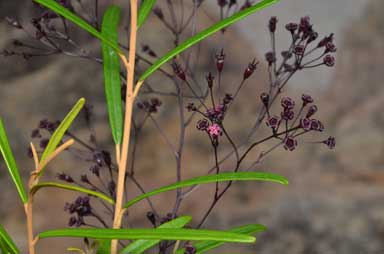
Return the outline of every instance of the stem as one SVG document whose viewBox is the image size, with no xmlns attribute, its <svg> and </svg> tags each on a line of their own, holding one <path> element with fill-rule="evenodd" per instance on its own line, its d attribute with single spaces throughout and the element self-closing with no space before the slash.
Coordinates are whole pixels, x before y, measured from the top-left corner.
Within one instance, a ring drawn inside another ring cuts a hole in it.
<svg viewBox="0 0 384 254">
<path fill-rule="evenodd" d="M 28 246 L 29 254 L 35 254 L 34 244 L 35 246 L 33 231 L 33 218 L 32 199 L 33 199 L 32 195 L 29 195 L 28 201 L 29 202 L 24 205 L 27 219 L 27 226 L 28 242 Z"/>
<path fill-rule="evenodd" d="M 122 207 L 123 197 L 124 195 L 125 177 L 127 161 L 129 146 L 131 126 L 131 122 L 134 98 L 133 93 L 134 72 L 135 66 L 135 62 L 137 23 L 137 0 L 131 0 L 131 23 L 130 25 L 131 29 L 130 33 L 129 58 L 127 63 L 125 56 L 121 55 L 122 60 L 126 68 L 127 72 L 127 84 L 126 101 L 125 110 L 124 131 L 122 147 L 120 155 L 120 160 L 118 164 L 118 174 L 117 189 L 115 211 L 113 226 L 114 229 L 117 229 L 121 227 L 122 213 L 123 215 Z M 117 254 L 118 241 L 116 240 L 112 240 L 111 249 L 111 254 Z"/>
</svg>

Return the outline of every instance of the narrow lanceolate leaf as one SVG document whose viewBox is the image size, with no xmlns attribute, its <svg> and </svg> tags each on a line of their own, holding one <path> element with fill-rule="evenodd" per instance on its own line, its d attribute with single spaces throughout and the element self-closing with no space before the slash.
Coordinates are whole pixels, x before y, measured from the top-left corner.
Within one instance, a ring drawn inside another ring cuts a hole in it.
<svg viewBox="0 0 384 254">
<path fill-rule="evenodd" d="M 53 152 L 54 152 L 56 148 L 62 139 L 65 133 L 71 125 L 73 121 L 76 117 L 84 105 L 85 103 L 85 99 L 81 98 L 75 105 L 60 124 L 52 135 L 48 143 L 48 144 L 43 153 L 40 160 L 40 164 Z M 40 175 L 43 171 L 42 169 Z"/>
<path fill-rule="evenodd" d="M 160 242 L 160 240 L 136 240 L 130 244 L 125 247 L 120 253 L 121 254 L 140 254 L 144 252 L 146 250 L 154 246 Z M 192 217 L 188 216 L 182 216 L 175 219 L 165 223 L 159 226 L 158 228 L 182 228 L 192 220 Z"/>
<path fill-rule="evenodd" d="M 24 204 L 27 203 L 28 198 L 23 185 L 17 165 L 12 152 L 4 126 L 2 121 L 0 118 L 0 149 L 4 160 L 7 166 L 10 175 L 16 187 L 18 192 L 21 199 Z"/>
<path fill-rule="evenodd" d="M 97 38 L 101 40 L 118 52 L 121 53 L 121 51 L 117 46 L 117 45 L 111 42 L 108 38 L 104 36 L 90 24 L 67 9 L 54 0 L 34 0 L 35 2 L 40 4 L 60 15 L 67 19 L 88 32 Z"/>
<path fill-rule="evenodd" d="M 264 0 L 254 5 L 229 17 L 224 19 L 208 28 L 189 38 L 182 43 L 178 46 L 170 51 L 165 55 L 159 59 L 142 74 L 139 80 L 143 81 L 164 64 L 171 59 L 182 52 L 216 32 L 258 11 L 279 1 L 280 0 Z"/>
<path fill-rule="evenodd" d="M 156 0 L 143 0 L 139 9 L 138 13 L 137 28 L 140 28 L 142 24 L 143 24 L 150 13 L 153 7 L 156 2 Z"/>
<path fill-rule="evenodd" d="M 102 41 L 103 61 L 105 91 L 109 116 L 109 120 L 112 134 L 115 144 L 120 144 L 122 139 L 123 131 L 123 116 L 121 92 L 120 67 L 120 63 L 119 56 L 115 50 L 106 43 Z M 118 42 L 118 35 L 117 31 L 120 18 L 121 11 L 119 7 L 112 5 L 110 5 L 103 16 L 102 29 L 102 35 L 106 37 L 117 46 Z"/>
<path fill-rule="evenodd" d="M 162 187 L 146 193 L 135 198 L 131 200 L 124 205 L 124 208 L 127 208 L 132 205 L 144 199 L 157 194 L 184 187 L 196 185 L 201 184 L 218 182 L 229 181 L 263 181 L 274 182 L 286 185 L 288 184 L 288 180 L 282 176 L 275 174 L 263 172 L 237 172 L 235 173 L 232 172 L 228 173 L 220 173 L 220 174 L 198 177 L 182 181 Z"/>
<path fill-rule="evenodd" d="M 60 183 L 52 182 L 43 182 L 34 186 L 31 190 L 31 194 L 33 195 L 38 191 L 43 188 L 57 188 L 62 189 L 79 192 L 91 195 L 99 198 L 111 204 L 114 204 L 114 200 L 111 198 L 101 193 L 77 186 L 69 185 Z"/>
<path fill-rule="evenodd" d="M 73 228 L 68 228 L 66 229 L 60 229 L 43 232 L 39 234 L 39 238 L 66 237 L 78 237 L 83 238 L 85 237 L 97 239 L 110 239 L 133 240 L 141 239 L 156 240 L 183 240 L 202 241 L 206 240 L 226 242 L 251 243 L 256 239 L 252 236 L 222 231 L 197 229 L 168 229 L 164 228 L 150 229 L 101 229 L 89 228 L 85 229 Z"/>
<path fill-rule="evenodd" d="M 266 230 L 266 227 L 262 225 L 258 224 L 249 224 L 251 225 L 247 225 L 234 228 L 226 232 L 229 232 L 242 234 L 246 234 L 248 235 L 258 233 Z M 216 248 L 224 244 L 224 242 L 212 241 L 200 241 L 202 242 L 198 242 L 193 245 L 196 249 L 196 254 L 200 254 L 205 253 L 205 252 Z M 185 250 L 184 248 L 183 248 L 176 251 L 176 254 L 183 254 Z"/>
<path fill-rule="evenodd" d="M 20 251 L 9 235 L 3 227 L 4 226 L 0 225 L 0 235 L 1 247 L 5 253 L 19 254 L 20 252 Z"/>
</svg>

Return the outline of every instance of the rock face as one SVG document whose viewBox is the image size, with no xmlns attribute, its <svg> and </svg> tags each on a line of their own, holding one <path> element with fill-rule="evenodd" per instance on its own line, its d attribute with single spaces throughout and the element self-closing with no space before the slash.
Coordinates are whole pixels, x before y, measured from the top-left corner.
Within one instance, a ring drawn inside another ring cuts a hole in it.
<svg viewBox="0 0 384 254">
<path fill-rule="evenodd" d="M 335 75 L 329 88 L 323 93 L 312 87 L 288 91 L 291 95 L 311 91 L 317 101 L 328 132 L 338 138 L 335 151 L 328 151 L 325 147 L 300 143 L 297 151 L 290 153 L 280 148 L 254 169 L 277 172 L 288 177 L 290 181 L 289 187 L 266 184 L 237 183 L 219 205 L 207 222 L 206 228 L 228 228 L 249 223 L 260 223 L 268 226 L 268 232 L 259 235 L 257 245 L 248 247 L 234 246 L 226 247 L 223 252 L 254 252 L 262 254 L 282 253 L 287 254 L 375 254 L 384 253 L 384 243 L 382 239 L 384 232 L 384 142 L 383 138 L 384 118 L 382 111 L 384 104 L 383 72 L 384 60 L 384 1 L 373 0 L 358 20 L 351 23 L 345 33 L 336 35 L 343 38 L 338 53 Z M 19 58 L 0 58 L 0 115 L 5 118 L 15 153 L 25 176 L 33 162 L 26 157 L 25 150 L 30 139 L 29 135 L 40 119 L 47 117 L 56 118 L 62 117 L 78 97 L 86 95 L 95 107 L 96 130 L 103 148 L 111 147 L 102 86 L 102 72 L 99 64 L 63 57 L 51 57 L 25 61 Z M 137 160 L 137 176 L 148 190 L 174 180 L 174 162 L 162 138 L 153 126 L 149 125 L 145 128 L 138 152 L 144 155 Z M 218 45 L 226 47 L 227 58 L 225 82 L 226 88 L 230 90 L 249 61 L 253 59 L 248 50 L 251 46 L 239 39 L 240 35 L 232 30 L 223 36 L 213 37 L 203 44 L 203 56 L 198 67 L 199 82 L 204 82 L 205 71 L 214 69 L 212 60 Z M 240 103 L 234 104 L 229 127 L 238 142 L 245 128 L 251 125 L 258 106 L 259 93 L 265 90 L 266 72 L 261 63 L 259 68 L 239 95 L 243 97 Z M 74 198 L 66 193 L 53 191 L 39 194 L 36 212 L 36 232 L 49 227 L 65 227 L 68 217 L 62 209 L 66 200 Z M 212 161 L 211 148 L 204 137 L 197 132 L 192 124 L 188 131 L 184 156 L 185 178 L 204 174 Z M 13 209 L 13 187 L 1 165 L 0 176 L 0 186 L 9 191 L 0 191 L 0 210 L 1 220 L 25 249 L 23 216 L 21 204 Z M 176 100 L 167 98 L 156 118 L 175 143 L 178 136 L 178 115 L 175 109 Z M 214 191 L 207 186 L 190 195 L 180 214 L 192 214 L 197 219 L 202 214 L 201 206 L 208 207 L 210 199 L 199 198 Z M 61 159 L 50 170 L 52 179 L 56 172 L 72 172 L 77 177 L 90 166 L 85 163 L 80 165 L 71 155 Z M 144 205 L 135 208 L 130 214 L 135 226 L 149 227 L 144 215 L 148 208 Z M 174 198 L 174 193 L 158 197 L 154 202 L 165 215 L 170 200 Z M 58 246 L 56 253 L 64 253 L 69 242 L 55 241 L 52 245 Z M 0 47 L 10 45 L 12 36 L 23 36 L 15 32 L 7 38 L 0 37 Z M 87 138 L 84 121 L 80 120 L 75 128 L 80 135 Z M 0 15 L 18 10 L 16 5 L 6 5 L 8 12 L 0 3 Z M 147 35 L 152 42 L 158 40 L 158 34 L 166 33 L 160 25 L 154 30 L 162 32 Z M 39 253 L 51 253 L 50 245 L 41 243 Z M 159 51 L 166 50 L 166 42 L 160 41 L 156 45 Z M 11 33 L 4 24 L 0 24 L 0 33 Z M 48 209 L 50 214 L 59 214 L 58 219 L 47 220 Z M 98 50 L 97 44 L 90 44 L 88 48 Z M 231 170 L 229 163 L 225 168 Z M 73 246 L 81 245 L 76 241 Z M 158 82 L 159 88 L 164 82 Z M 82 38 L 87 43 L 91 40 Z M 133 196 L 136 190 L 132 189 Z"/>
</svg>

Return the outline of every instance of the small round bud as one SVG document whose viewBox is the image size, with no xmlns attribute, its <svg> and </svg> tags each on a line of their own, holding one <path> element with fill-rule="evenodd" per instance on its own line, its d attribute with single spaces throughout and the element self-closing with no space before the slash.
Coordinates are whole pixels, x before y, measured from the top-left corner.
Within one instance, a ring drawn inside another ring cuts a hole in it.
<svg viewBox="0 0 384 254">
<path fill-rule="evenodd" d="M 308 110 L 306 116 L 306 118 L 309 118 L 315 114 L 318 110 L 317 106 L 315 105 L 311 105 Z"/>
<path fill-rule="evenodd" d="M 273 33 L 274 33 L 276 29 L 276 25 L 278 21 L 277 17 L 275 16 L 274 16 L 270 18 L 268 27 L 270 32 Z"/>
<path fill-rule="evenodd" d="M 243 77 L 244 80 L 248 79 L 253 73 L 256 69 L 258 64 L 255 59 L 248 65 L 248 66 L 244 72 Z"/>
<path fill-rule="evenodd" d="M 303 94 L 301 98 L 302 98 L 303 104 L 303 106 L 305 106 L 310 103 L 313 103 L 314 100 L 313 99 L 310 95 L 304 94 Z"/>
<path fill-rule="evenodd" d="M 332 136 L 331 135 L 328 139 L 323 141 L 324 144 L 328 146 L 329 149 L 334 149 L 336 144 L 336 141 L 334 137 Z"/>
<path fill-rule="evenodd" d="M 269 65 L 270 67 L 275 61 L 276 63 L 276 58 L 274 53 L 272 52 L 268 52 L 265 54 L 265 58 Z"/>
</svg>

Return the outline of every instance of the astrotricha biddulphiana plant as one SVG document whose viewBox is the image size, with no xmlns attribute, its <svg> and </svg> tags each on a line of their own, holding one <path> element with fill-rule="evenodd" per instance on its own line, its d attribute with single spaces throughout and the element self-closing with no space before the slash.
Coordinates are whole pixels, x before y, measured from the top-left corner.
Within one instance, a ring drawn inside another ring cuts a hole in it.
<svg viewBox="0 0 384 254">
<path fill-rule="evenodd" d="M 81 15 L 86 8 L 75 9 L 70 0 L 35 0 L 35 6 L 41 13 L 30 22 L 32 30 L 13 17 L 5 18 L 9 25 L 28 34 L 32 41 L 14 40 L 13 48 L 3 50 L 2 56 L 21 56 L 26 59 L 51 55 L 63 55 L 82 58 L 102 64 L 110 128 L 115 147 L 114 152 L 98 147 L 92 127 L 92 106 L 85 103 L 85 98 L 80 98 L 62 121 L 42 119 L 31 133 L 31 138 L 40 142 L 37 148 L 32 141 L 27 153 L 35 163 L 25 190 L 2 121 L 0 121 L 0 148 L 9 172 L 25 208 L 29 254 L 36 254 L 35 245 L 45 238 L 60 237 L 78 237 L 84 239 L 84 246 L 77 248 L 71 247 L 67 249 L 80 253 L 117 254 L 132 253 L 137 254 L 155 250 L 159 253 L 205 253 L 228 242 L 251 243 L 255 241 L 254 234 L 266 230 L 265 226 L 258 224 L 244 225 L 227 230 L 209 230 L 201 228 L 218 202 L 236 181 L 267 181 L 285 185 L 289 182 L 282 176 L 273 173 L 252 171 L 253 166 L 278 147 L 292 152 L 298 146 L 301 137 L 308 133 L 321 133 L 325 130 L 322 122 L 314 117 L 318 109 L 310 95 L 303 94 L 299 103 L 283 95 L 286 84 L 298 72 L 322 66 L 331 67 L 335 65 L 333 33 L 320 39 L 308 17 L 301 18 L 298 22 L 284 25 L 291 39 L 290 45 L 280 52 L 276 49 L 275 35 L 279 20 L 274 16 L 269 20 L 268 29 L 271 40 L 271 50 L 265 54 L 269 80 L 268 89 L 255 97 L 260 101 L 260 108 L 254 123 L 244 137 L 242 142 L 236 143 L 227 129 L 227 116 L 241 89 L 257 70 L 259 60 L 251 60 L 240 75 L 240 82 L 229 91 L 223 85 L 223 76 L 227 57 L 223 49 L 217 49 L 214 66 L 206 73 L 205 84 L 200 84 L 192 67 L 190 55 L 184 56 L 183 52 L 212 34 L 219 32 L 225 33 L 228 26 L 278 1 L 274 0 L 252 1 L 218 0 L 217 4 L 220 15 L 220 21 L 197 33 L 195 24 L 198 12 L 205 1 L 192 0 L 193 7 L 189 14 L 176 15 L 175 4 L 169 0 L 164 5 L 168 8 L 169 18 L 155 0 L 130 0 L 129 45 L 124 45 L 118 41 L 118 32 L 121 10 L 117 5 L 108 5 L 101 19 L 99 3 L 95 0 L 92 12 Z M 148 192 L 135 177 L 135 160 L 140 133 L 148 121 L 152 122 L 174 155 L 176 163 L 176 181 Z M 62 205 L 69 214 L 68 228 L 51 230 L 35 234 L 33 230 L 33 197 L 39 191 L 48 187 L 74 191 L 82 194 L 73 201 Z M 205 136 L 213 151 L 214 166 L 207 170 L 207 174 L 186 180 L 182 179 L 183 150 L 187 127 L 195 125 L 195 131 Z M 141 45 L 141 50 L 137 50 L 137 37 L 150 12 L 173 34 L 174 48 L 159 58 L 151 43 Z M 78 178 L 64 172 L 57 172 L 57 181 L 40 181 L 48 164 L 63 151 L 72 151 L 79 158 L 91 163 L 89 170 Z M 178 213 L 184 198 L 201 185 L 214 182 L 215 189 L 209 206 L 202 217 L 190 224 L 192 217 Z M 177 101 L 180 125 L 179 144 L 173 144 L 154 117 L 163 105 L 162 96 L 173 96 Z M 152 229 L 125 228 L 121 220 L 129 220 L 128 209 L 144 199 L 152 209 L 145 215 L 152 225 Z M 69 21 L 101 40 L 102 58 L 95 57 L 81 46 L 71 35 Z M 151 200 L 152 196 L 172 190 L 177 191 L 174 205 L 165 216 L 159 213 Z M 90 131 L 88 143 L 68 129 L 82 109 Z M 0 250 L 4 253 L 21 253 L 4 228 L 0 225 Z M 174 87 L 174 91 L 160 91 L 147 79 L 155 72 L 162 74 Z M 275 140 L 274 145 L 259 155 L 250 167 L 245 167 L 243 162 L 254 148 Z M 129 182 L 137 187 L 143 194 L 124 203 L 125 191 Z M 325 144 L 332 150 L 335 146 L 335 138 L 331 137 L 309 142 Z M 225 171 L 221 165 L 228 160 L 234 160 L 234 169 Z M 181 42 L 189 26 L 194 27 L 192 36 Z M 231 145 L 231 151 L 225 153 L 221 149 L 223 141 Z M 261 125 L 268 130 L 268 135 L 260 136 Z M 82 153 L 71 147 L 75 142 L 82 147 Z M 104 206 L 97 208 L 91 204 L 96 199 Z M 90 217 L 99 224 L 88 222 Z M 79 0 L 81 8 L 85 3 Z M 273 106 L 279 101 L 281 106 Z"/>
</svg>

